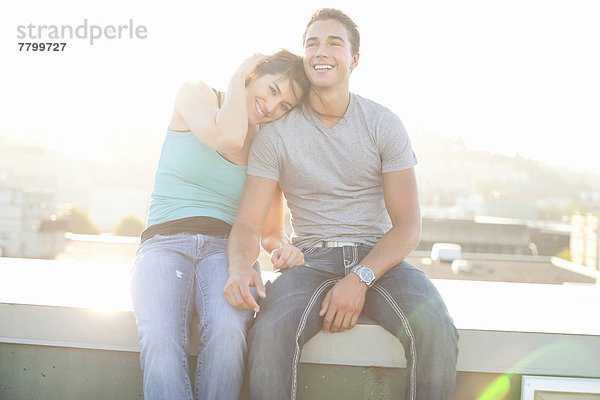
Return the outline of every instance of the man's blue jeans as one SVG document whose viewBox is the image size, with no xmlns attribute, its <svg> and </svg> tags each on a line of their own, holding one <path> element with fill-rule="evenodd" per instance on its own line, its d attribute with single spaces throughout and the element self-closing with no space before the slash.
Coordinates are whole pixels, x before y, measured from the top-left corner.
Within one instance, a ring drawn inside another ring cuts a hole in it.
<svg viewBox="0 0 600 400">
<path fill-rule="evenodd" d="M 226 252 L 227 239 L 202 235 L 179 234 L 170 236 L 157 235 L 141 244 L 136 255 L 131 284 L 132 301 L 140 338 L 144 394 L 144 399 L 194 399 L 194 393 L 196 399 L 238 399 L 243 381 L 245 359 L 247 351 L 246 333 L 254 312 L 238 310 L 229 305 L 222 292 L 228 277 L 228 268 Z M 199 346 L 197 363 L 193 385 L 189 375 L 188 357 L 190 350 L 190 334 L 192 315 L 196 311 L 198 315 Z"/>
<path fill-rule="evenodd" d="M 266 287 L 267 298 L 259 300 L 261 309 L 248 335 L 249 349 L 250 399 L 296 399 L 298 367 L 302 346 L 322 328 L 322 318 L 318 314 L 326 292 L 355 265 L 371 250 L 370 246 L 361 245 L 334 248 L 307 248 L 303 250 L 305 254 L 305 265 L 284 270 L 280 276 Z M 405 348 L 408 376 L 406 399 L 430 399 L 435 400 L 452 399 L 455 387 L 458 333 L 442 299 L 433 284 L 421 270 L 406 262 L 402 262 L 379 279 L 367 292 L 363 313 L 397 337 Z"/>
</svg>

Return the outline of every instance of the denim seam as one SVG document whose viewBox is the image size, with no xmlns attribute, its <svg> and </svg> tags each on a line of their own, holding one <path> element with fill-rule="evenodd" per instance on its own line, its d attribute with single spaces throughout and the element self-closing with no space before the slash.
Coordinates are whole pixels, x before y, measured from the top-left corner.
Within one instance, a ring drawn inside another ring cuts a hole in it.
<svg viewBox="0 0 600 400">
<path fill-rule="evenodd" d="M 400 319 L 405 329 L 405 331 L 410 341 L 410 346 L 411 362 L 409 368 L 410 372 L 409 383 L 409 399 L 416 399 L 416 374 L 417 354 L 415 344 L 415 338 L 410 326 L 407 318 L 400 307 L 389 293 L 381 286 L 374 283 L 373 287 L 390 305 Z"/>
<path fill-rule="evenodd" d="M 205 253 L 209 243 L 208 237 L 198 234 L 195 237 L 197 241 L 196 250 L 196 259 L 194 263 L 194 276 L 195 286 L 200 290 L 202 301 L 202 310 L 196 309 L 196 311 L 199 317 L 199 326 L 193 328 L 198 330 L 201 325 L 202 329 L 202 335 L 199 335 L 199 344 L 194 383 L 194 392 L 196 397 L 198 397 L 199 377 L 199 372 L 203 366 L 202 349 L 206 340 L 206 329 L 208 329 L 206 321 L 207 315 L 207 302 L 208 300 L 203 282 L 198 276 L 197 271 L 197 265 L 200 261 L 202 259 L 206 257 Z"/>
<path fill-rule="evenodd" d="M 190 344 L 188 330 L 188 316 L 190 316 L 191 296 L 194 284 L 192 279 L 192 284 L 188 286 L 188 289 L 186 293 L 186 303 L 184 319 L 185 322 L 182 328 L 183 340 L 183 345 L 185 350 L 184 363 L 185 371 L 189 370 L 188 356 Z M 189 377 L 185 378 L 185 383 L 187 387 L 187 391 L 190 395 L 189 399 L 193 400 L 193 389 Z"/>
<path fill-rule="evenodd" d="M 335 278 L 329 279 L 319 285 L 311 297 L 301 317 L 297 330 L 295 338 L 295 348 L 292 366 L 292 381 L 291 400 L 295 400 L 297 395 L 297 380 L 298 368 L 301 350 L 299 344 L 299 338 L 303 331 L 306 324 L 306 321 L 309 314 L 317 299 L 325 289 L 337 282 L 342 278 Z"/>
<path fill-rule="evenodd" d="M 344 266 L 344 275 L 347 275 L 352 267 L 356 265 L 358 261 L 358 248 L 355 246 L 351 248 L 352 254 L 352 259 L 350 263 L 347 263 L 346 256 L 346 252 L 345 250 L 349 247 L 344 247 L 342 253 L 343 260 Z"/>
<path fill-rule="evenodd" d="M 199 322 L 200 326 L 202 326 L 202 334 L 199 338 L 199 343 L 198 356 L 196 365 L 196 369 L 194 383 L 196 397 L 198 398 L 199 376 L 199 372 L 203 366 L 202 349 L 205 343 L 206 339 L 206 330 L 208 329 L 206 321 L 206 314 L 207 316 L 206 307 L 207 297 L 201 280 L 197 276 L 196 272 L 194 272 L 194 277 L 196 282 L 196 286 L 199 288 L 202 298 L 202 312 L 201 316 L 202 318 Z M 196 310 L 199 316 L 200 318 L 200 310 Z M 197 329 L 198 327 L 193 328 Z"/>
</svg>

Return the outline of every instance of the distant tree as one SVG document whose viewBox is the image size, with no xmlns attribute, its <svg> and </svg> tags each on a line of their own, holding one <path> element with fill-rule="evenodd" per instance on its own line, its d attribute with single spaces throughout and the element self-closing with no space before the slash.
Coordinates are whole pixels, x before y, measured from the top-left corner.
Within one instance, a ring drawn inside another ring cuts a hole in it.
<svg viewBox="0 0 600 400">
<path fill-rule="evenodd" d="M 68 221 L 67 227 L 67 231 L 72 233 L 79 234 L 88 234 L 97 235 L 101 233 L 101 230 L 94 224 L 89 216 L 86 212 L 75 207 L 72 207 L 64 216 Z"/>
<path fill-rule="evenodd" d="M 572 261 L 571 253 L 570 252 L 569 248 L 566 248 L 564 249 L 556 255 L 556 257 L 563 259 L 567 261 Z"/>
<path fill-rule="evenodd" d="M 138 217 L 134 215 L 128 215 L 121 219 L 114 231 L 114 235 L 121 236 L 140 236 L 144 229 L 145 225 L 143 221 Z"/>
</svg>

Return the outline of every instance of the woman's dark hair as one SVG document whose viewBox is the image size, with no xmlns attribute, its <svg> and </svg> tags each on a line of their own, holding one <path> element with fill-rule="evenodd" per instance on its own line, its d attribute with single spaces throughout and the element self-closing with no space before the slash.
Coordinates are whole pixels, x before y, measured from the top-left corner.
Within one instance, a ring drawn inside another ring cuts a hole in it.
<svg viewBox="0 0 600 400">
<path fill-rule="evenodd" d="M 360 44 L 360 35 L 358 31 L 357 26 L 351 18 L 341 11 L 333 8 L 323 8 L 316 11 L 312 16 L 306 27 L 303 37 L 303 46 L 305 42 L 307 31 L 314 22 L 322 20 L 334 20 L 339 22 L 345 27 L 348 34 L 351 46 L 351 53 L 354 55 L 359 52 Z"/>
<path fill-rule="evenodd" d="M 303 65 L 303 61 L 301 57 L 285 49 L 281 49 L 262 62 L 256 67 L 255 72 L 257 76 L 261 76 L 270 74 L 275 75 L 281 74 L 284 78 L 289 78 L 291 82 L 295 82 L 302 90 L 302 96 L 298 96 L 293 85 L 291 87 L 294 94 L 300 101 L 307 95 L 310 87 L 310 83 L 306 75 Z"/>
</svg>

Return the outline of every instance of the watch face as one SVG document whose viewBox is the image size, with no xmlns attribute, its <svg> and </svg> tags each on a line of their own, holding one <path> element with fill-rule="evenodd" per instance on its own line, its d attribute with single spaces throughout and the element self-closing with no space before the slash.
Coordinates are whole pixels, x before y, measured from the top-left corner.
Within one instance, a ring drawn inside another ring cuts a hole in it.
<svg viewBox="0 0 600 400">
<path fill-rule="evenodd" d="M 368 283 L 372 282 L 374 279 L 374 274 L 370 269 L 366 268 L 362 268 L 360 271 L 360 276 L 362 280 Z"/>
</svg>

